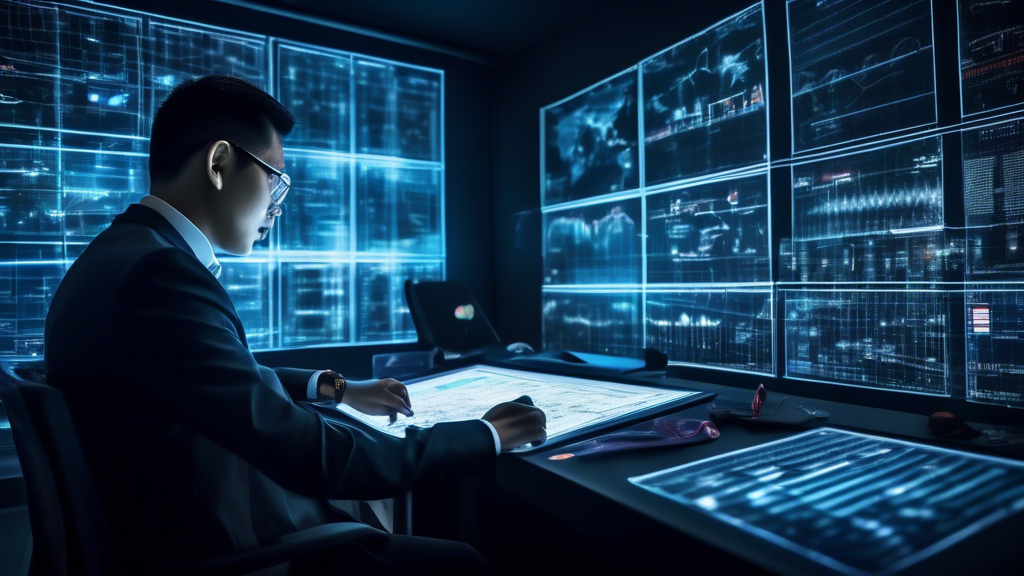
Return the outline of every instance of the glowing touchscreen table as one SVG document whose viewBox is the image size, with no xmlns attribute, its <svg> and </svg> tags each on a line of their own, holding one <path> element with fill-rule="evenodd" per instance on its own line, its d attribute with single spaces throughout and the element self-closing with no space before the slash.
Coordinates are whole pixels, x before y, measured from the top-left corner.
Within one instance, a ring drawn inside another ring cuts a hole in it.
<svg viewBox="0 0 1024 576">
<path fill-rule="evenodd" d="M 629 479 L 633 483 L 654 493 L 702 511 L 845 574 L 892 574 L 1024 508 L 1024 463 L 822 427 L 793 437 Z"/>
<path fill-rule="evenodd" d="M 573 432 L 631 414 L 665 405 L 701 394 L 697 391 L 658 388 L 634 384 L 625 384 L 537 373 L 478 365 L 407 384 L 414 414 L 410 419 L 400 416 L 395 424 L 389 424 L 387 416 L 369 416 L 343 405 L 338 405 L 341 411 L 381 432 L 403 438 L 406 426 L 428 427 L 440 422 L 480 419 L 494 405 L 526 395 L 546 414 L 548 442 Z"/>
</svg>

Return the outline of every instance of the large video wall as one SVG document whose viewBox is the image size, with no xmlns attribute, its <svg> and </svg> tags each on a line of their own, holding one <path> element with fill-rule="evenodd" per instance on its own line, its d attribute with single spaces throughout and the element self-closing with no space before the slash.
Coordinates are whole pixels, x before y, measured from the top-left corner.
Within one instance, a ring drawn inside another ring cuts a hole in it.
<svg viewBox="0 0 1024 576">
<path fill-rule="evenodd" d="M 541 196 L 544 225 L 543 331 L 545 347 L 636 357 L 648 346 L 666 352 L 673 363 L 900 392 L 967 398 L 971 401 L 1024 407 L 1024 249 L 1017 251 L 1024 233 L 1024 1 L 939 3 L 928 0 L 846 1 L 793 0 L 754 5 L 598 84 L 541 109 Z M 769 141 L 769 80 L 789 98 L 788 151 L 771 157 Z M 942 98 L 959 100 L 959 113 L 942 115 L 937 90 L 938 67 L 958 67 L 960 79 Z M 940 54 L 959 54 L 959 63 L 936 61 L 935 17 L 956 23 L 958 34 Z M 766 44 L 766 11 L 785 26 L 785 43 Z M 768 69 L 767 50 L 788 50 L 789 69 Z M 772 213 L 791 215 L 782 231 Z"/>
<path fill-rule="evenodd" d="M 48 305 L 65 271 L 90 241 L 117 215 L 148 192 L 148 136 L 153 114 L 168 92 L 184 79 L 216 72 L 247 79 L 274 94 L 299 121 L 285 143 L 286 168 L 294 185 L 269 241 L 257 244 L 249 257 L 223 257 L 221 281 L 233 298 L 253 350 L 414 340 L 415 334 L 401 288 L 405 278 L 442 279 L 445 273 L 444 219 L 443 72 L 285 40 L 88 3 L 60 3 L 1 0 L 0 5 L 0 241 L 0 355 L 25 357 L 42 356 L 44 321 Z"/>
</svg>

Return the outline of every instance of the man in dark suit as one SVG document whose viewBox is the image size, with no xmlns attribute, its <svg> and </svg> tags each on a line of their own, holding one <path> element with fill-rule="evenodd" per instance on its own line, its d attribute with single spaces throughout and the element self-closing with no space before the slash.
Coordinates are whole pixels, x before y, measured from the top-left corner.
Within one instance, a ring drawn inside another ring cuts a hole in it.
<svg viewBox="0 0 1024 576">
<path fill-rule="evenodd" d="M 248 82 L 224 76 L 210 76 L 181 84 L 162 105 L 153 122 L 150 150 L 151 194 L 115 218 L 72 265 L 54 297 L 46 320 L 45 357 L 50 382 L 65 392 L 98 484 L 117 546 L 116 555 L 124 570 L 150 569 L 155 564 L 261 546 L 291 532 L 346 518 L 328 504 L 327 499 L 373 500 L 391 497 L 418 484 L 488 469 L 499 451 L 545 438 L 543 412 L 513 402 L 497 405 L 479 420 L 438 424 L 430 429 L 410 428 L 405 440 L 372 435 L 329 421 L 299 401 L 332 398 L 368 414 L 412 415 L 412 403 L 404 386 L 394 380 L 347 382 L 336 372 L 260 367 L 248 349 L 245 332 L 228 294 L 217 279 L 221 268 L 214 253 L 246 255 L 272 228 L 289 185 L 281 142 L 295 124 L 292 115 L 270 96 Z M 486 570 L 486 564 L 472 548 L 459 543 L 392 535 L 381 543 L 357 543 L 293 563 L 292 570 L 319 570 L 328 573 L 423 570 Z"/>
</svg>

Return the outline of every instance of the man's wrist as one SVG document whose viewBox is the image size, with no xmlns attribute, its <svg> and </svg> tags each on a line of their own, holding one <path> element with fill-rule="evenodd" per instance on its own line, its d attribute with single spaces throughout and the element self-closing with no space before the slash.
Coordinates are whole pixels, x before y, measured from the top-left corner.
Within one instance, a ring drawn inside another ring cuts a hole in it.
<svg viewBox="0 0 1024 576">
<path fill-rule="evenodd" d="M 317 391 L 319 396 L 324 399 L 330 399 L 337 403 L 341 403 L 347 388 L 347 381 L 342 374 L 332 371 L 326 371 L 319 375 L 317 386 Z"/>
</svg>

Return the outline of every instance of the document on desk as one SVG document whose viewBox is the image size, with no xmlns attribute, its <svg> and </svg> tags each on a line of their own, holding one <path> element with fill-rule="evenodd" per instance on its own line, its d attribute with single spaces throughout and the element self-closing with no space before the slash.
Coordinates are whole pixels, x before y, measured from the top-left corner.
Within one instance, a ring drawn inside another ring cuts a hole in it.
<svg viewBox="0 0 1024 576">
<path fill-rule="evenodd" d="M 623 384 L 478 365 L 408 384 L 414 416 L 408 418 L 401 416 L 391 425 L 387 416 L 367 416 L 345 405 L 337 406 L 342 412 L 382 432 L 404 438 L 406 426 L 428 427 L 440 422 L 480 419 L 495 404 L 511 401 L 525 395 L 531 398 L 534 405 L 546 412 L 548 441 L 595 424 L 697 395 L 700 391 L 667 389 L 634 384 Z"/>
</svg>

